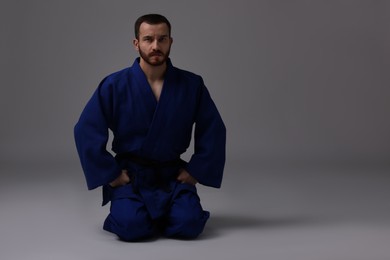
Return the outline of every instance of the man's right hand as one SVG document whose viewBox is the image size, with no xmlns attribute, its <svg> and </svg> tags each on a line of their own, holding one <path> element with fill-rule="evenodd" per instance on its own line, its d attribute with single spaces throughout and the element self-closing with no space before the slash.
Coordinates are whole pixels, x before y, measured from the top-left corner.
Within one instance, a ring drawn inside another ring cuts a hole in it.
<svg viewBox="0 0 390 260">
<path fill-rule="evenodd" d="M 131 181 L 127 173 L 128 173 L 127 170 L 122 170 L 120 175 L 113 181 L 109 183 L 110 186 L 114 188 L 116 187 L 123 186 L 127 184 Z"/>
</svg>

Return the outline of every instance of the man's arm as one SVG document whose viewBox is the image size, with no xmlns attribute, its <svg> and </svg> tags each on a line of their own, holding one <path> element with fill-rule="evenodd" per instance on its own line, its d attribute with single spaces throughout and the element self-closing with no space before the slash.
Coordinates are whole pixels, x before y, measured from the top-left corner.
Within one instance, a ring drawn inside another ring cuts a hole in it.
<svg viewBox="0 0 390 260">
<path fill-rule="evenodd" d="M 110 125 L 112 112 L 112 95 L 110 85 L 104 80 L 103 80 L 85 107 L 74 129 L 74 135 L 77 149 L 82 167 L 87 181 L 88 189 L 93 189 L 111 182 L 120 175 L 121 169 L 116 162 L 115 158 L 106 150 L 106 146 L 108 139 L 108 130 Z"/>
<path fill-rule="evenodd" d="M 194 153 L 185 169 L 200 183 L 204 185 L 219 188 L 221 185 L 225 161 L 226 129 L 222 119 L 206 87 L 203 84 L 201 91 L 195 122 L 194 145 Z"/>
</svg>

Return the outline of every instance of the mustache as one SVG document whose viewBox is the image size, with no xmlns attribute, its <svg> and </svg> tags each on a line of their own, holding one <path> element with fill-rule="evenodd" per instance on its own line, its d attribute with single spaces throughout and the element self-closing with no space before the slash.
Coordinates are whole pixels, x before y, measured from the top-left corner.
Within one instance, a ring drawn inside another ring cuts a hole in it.
<svg viewBox="0 0 390 260">
<path fill-rule="evenodd" d="M 163 52 L 159 51 L 155 51 L 151 53 L 150 52 L 149 56 L 162 56 L 165 54 Z"/>
</svg>

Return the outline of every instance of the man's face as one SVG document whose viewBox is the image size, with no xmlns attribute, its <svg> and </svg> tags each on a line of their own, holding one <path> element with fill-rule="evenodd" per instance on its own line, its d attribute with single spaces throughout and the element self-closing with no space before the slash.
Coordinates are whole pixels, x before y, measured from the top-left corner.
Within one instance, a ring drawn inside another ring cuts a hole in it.
<svg viewBox="0 0 390 260">
<path fill-rule="evenodd" d="M 134 45 L 136 49 L 139 53 L 142 60 L 143 60 L 148 64 L 154 66 L 159 66 L 165 63 L 169 56 L 172 40 L 169 35 L 169 30 L 168 26 L 164 23 L 153 25 L 145 23 L 141 24 L 139 31 L 139 39 L 134 39 Z"/>
</svg>

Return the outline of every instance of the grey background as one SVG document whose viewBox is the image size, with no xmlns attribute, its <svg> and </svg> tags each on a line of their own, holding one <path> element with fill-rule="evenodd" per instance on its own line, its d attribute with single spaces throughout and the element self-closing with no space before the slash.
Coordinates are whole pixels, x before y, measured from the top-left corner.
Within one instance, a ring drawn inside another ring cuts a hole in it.
<svg viewBox="0 0 390 260">
<path fill-rule="evenodd" d="M 163 259 L 174 259 L 170 253 L 172 246 L 181 253 L 192 252 L 190 256 L 200 255 L 206 259 L 255 259 L 343 259 L 389 259 L 390 253 L 385 242 L 390 238 L 388 197 L 390 141 L 390 123 L 388 119 L 390 108 L 390 3 L 386 1 L 203 1 L 127 1 L 123 0 L 75 1 L 20 1 L 2 0 L 0 4 L 1 51 L 0 138 L 0 204 L 0 257 L 6 259 L 29 256 L 40 259 L 104 259 L 116 252 L 118 257 L 137 252 L 137 259 L 148 259 L 156 253 Z M 228 158 L 223 189 L 215 190 L 199 187 L 205 206 L 215 213 L 202 241 L 188 242 L 163 239 L 152 243 L 132 245 L 118 242 L 111 236 L 99 230 L 108 208 L 99 208 L 100 194 L 99 190 L 87 192 L 73 141 L 73 128 L 83 107 L 102 78 L 112 72 L 131 65 L 137 55 L 132 46 L 134 20 L 141 15 L 152 12 L 163 13 L 171 21 L 174 41 L 171 56 L 174 65 L 202 75 L 225 121 L 228 131 Z"/>
</svg>

